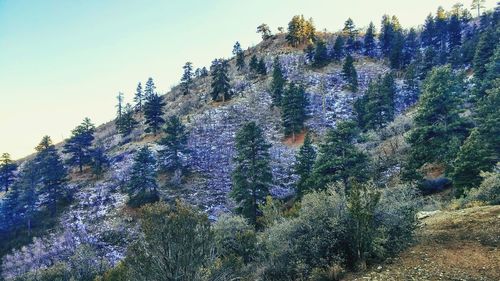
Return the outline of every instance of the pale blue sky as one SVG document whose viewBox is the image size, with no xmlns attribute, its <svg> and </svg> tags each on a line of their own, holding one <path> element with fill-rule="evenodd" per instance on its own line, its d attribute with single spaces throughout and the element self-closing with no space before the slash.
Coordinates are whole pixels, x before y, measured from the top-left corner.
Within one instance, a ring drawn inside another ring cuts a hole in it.
<svg viewBox="0 0 500 281">
<path fill-rule="evenodd" d="M 115 97 L 120 90 L 130 100 L 138 81 L 144 81 L 150 76 L 154 78 L 159 91 L 165 92 L 178 82 L 184 62 L 192 61 L 196 67 L 208 65 L 212 59 L 219 57 L 229 57 L 235 40 L 239 40 L 245 48 L 256 44 L 261 40 L 255 30 L 260 23 L 267 23 L 275 33 L 277 26 L 285 27 L 292 15 L 301 14 L 313 18 L 317 28 L 335 31 L 341 28 L 346 18 L 351 17 L 359 28 L 365 26 L 372 20 L 378 27 L 382 14 L 396 14 L 405 28 L 421 24 L 428 12 L 434 12 L 440 4 L 447 10 L 458 1 L 469 7 L 471 1 L 441 0 L 404 1 L 400 0 L 352 0 L 348 1 L 326 0 L 253 0 L 249 1 L 223 0 L 143 1 L 133 0 L 0 0 L 0 152 L 10 152 L 15 159 L 30 154 L 43 135 L 48 134 L 57 142 L 69 136 L 71 129 L 88 115 L 97 125 L 115 118 Z M 487 8 L 494 7 L 496 0 L 487 0 Z"/>
</svg>

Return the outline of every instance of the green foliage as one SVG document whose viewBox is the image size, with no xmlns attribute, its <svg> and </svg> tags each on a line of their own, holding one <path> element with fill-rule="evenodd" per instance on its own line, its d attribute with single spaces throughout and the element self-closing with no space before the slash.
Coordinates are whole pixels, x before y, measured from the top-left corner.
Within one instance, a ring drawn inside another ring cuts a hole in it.
<svg viewBox="0 0 500 281">
<path fill-rule="evenodd" d="M 236 42 L 234 46 L 233 45 L 233 49 L 232 53 L 236 56 L 236 66 L 238 70 L 238 71 L 242 71 L 245 67 L 245 62 L 244 51 L 243 51 L 239 42 Z"/>
<path fill-rule="evenodd" d="M 455 157 L 461 144 L 467 135 L 469 126 L 467 120 L 460 115 L 461 110 L 460 103 L 463 89 L 461 80 L 461 76 L 457 75 L 448 67 L 440 67 L 432 70 L 427 79 L 424 81 L 422 94 L 420 98 L 416 114 L 414 119 L 415 127 L 410 133 L 407 140 L 411 146 L 407 163 L 408 179 L 416 176 L 410 172 L 419 170 L 426 163 L 431 164 L 444 165 L 444 167 L 449 168 L 452 161 Z"/>
<path fill-rule="evenodd" d="M 328 131 L 323 142 L 319 147 L 319 151 L 317 159 L 313 167 L 313 171 L 311 179 L 312 185 L 317 189 L 324 189 L 328 183 L 342 181 L 345 187 L 348 188 L 348 179 L 351 177 L 361 180 L 366 179 L 367 160 L 367 156 L 358 149 L 354 143 L 357 136 L 357 130 L 355 122 L 351 121 L 338 122 L 336 128 Z"/>
<path fill-rule="evenodd" d="M 282 97 L 284 93 L 286 82 L 281 65 L 279 59 L 279 57 L 275 57 L 272 75 L 272 81 L 270 86 L 270 90 L 272 99 L 272 105 L 275 106 L 281 106 L 282 101 Z"/>
<path fill-rule="evenodd" d="M 303 130 L 305 121 L 307 117 L 306 107 L 308 103 L 307 97 L 305 95 L 305 90 L 303 86 L 298 86 L 292 82 L 285 91 L 282 100 L 282 112 L 281 117 L 285 136 L 292 136 L 294 142 L 295 140 L 295 135 Z"/>
<path fill-rule="evenodd" d="M 213 226 L 214 239 L 216 247 L 217 255 L 219 258 L 226 259 L 230 259 L 233 257 L 241 258 L 246 263 L 247 263 L 255 259 L 257 255 L 257 250 L 256 246 L 257 242 L 256 234 L 253 226 L 250 225 L 243 217 L 239 216 L 222 215 Z"/>
<path fill-rule="evenodd" d="M 211 85 L 212 90 L 211 92 L 212 100 L 217 101 L 222 100 L 223 103 L 231 97 L 229 80 L 228 73 L 228 64 L 226 60 L 222 59 L 216 59 L 212 62 L 211 69 L 211 76 L 212 80 Z"/>
<path fill-rule="evenodd" d="M 109 166 L 110 162 L 107 156 L 106 155 L 105 150 L 103 146 L 100 145 L 91 150 L 91 166 L 92 172 L 97 179 L 100 179 L 104 173 L 105 169 Z"/>
<path fill-rule="evenodd" d="M 183 67 L 183 74 L 181 78 L 181 82 L 180 84 L 183 95 L 186 95 L 190 93 L 190 89 L 192 85 L 193 81 L 193 70 L 192 63 L 187 61 Z"/>
<path fill-rule="evenodd" d="M 266 40 L 272 37 L 272 34 L 270 29 L 268 25 L 264 23 L 257 27 L 257 33 L 260 33 L 263 40 Z"/>
<path fill-rule="evenodd" d="M 71 166 L 77 166 L 80 172 L 84 171 L 82 166 L 90 164 L 92 160 L 91 155 L 91 148 L 94 138 L 95 126 L 91 122 L 89 118 L 85 118 L 82 123 L 72 130 L 72 136 L 65 142 L 63 152 L 70 155 L 66 162 Z"/>
<path fill-rule="evenodd" d="M 286 37 L 287 42 L 292 46 L 296 47 L 302 44 L 311 43 L 315 40 L 315 28 L 312 19 L 305 20 L 303 15 L 300 16 L 296 15 L 291 20 L 288 25 L 288 33 Z"/>
<path fill-rule="evenodd" d="M 322 40 L 318 40 L 315 47 L 313 61 L 313 66 L 319 68 L 325 66 L 329 61 L 328 50 L 327 50 L 325 42 Z"/>
<path fill-rule="evenodd" d="M 134 158 L 134 163 L 130 172 L 130 178 L 127 185 L 127 191 L 131 199 L 129 203 L 134 206 L 139 206 L 145 203 L 154 202 L 157 197 L 157 192 L 156 173 L 155 169 L 156 161 L 148 147 L 144 145 L 136 154 Z"/>
<path fill-rule="evenodd" d="M 259 215 L 258 205 L 262 202 L 269 193 L 269 187 L 272 181 L 272 177 L 270 165 L 270 156 L 268 150 L 270 146 L 265 139 L 262 131 L 255 122 L 250 122 L 246 124 L 237 132 L 235 141 L 236 153 L 236 157 L 234 158 L 235 168 L 232 174 L 232 182 L 233 186 L 230 195 L 236 202 L 237 206 L 236 210 L 245 217 L 253 224 L 255 224 Z"/>
<path fill-rule="evenodd" d="M 134 128 L 138 125 L 138 123 L 134 118 L 134 111 L 131 105 L 127 103 L 125 106 L 121 115 L 121 117 L 117 118 L 115 122 L 118 132 L 124 137 L 130 134 Z"/>
<path fill-rule="evenodd" d="M 494 51 L 497 45 L 499 37 L 497 33 L 499 31 L 492 30 L 488 30 L 483 32 L 477 45 L 473 61 L 474 77 L 481 81 L 483 80 L 486 72 L 486 64 L 490 61 L 490 57 L 494 54 Z"/>
<path fill-rule="evenodd" d="M 379 77 L 376 81 L 372 81 L 369 85 L 368 89 L 363 97 L 357 100 L 355 104 L 355 110 L 360 128 L 365 130 L 372 129 L 380 129 L 388 123 L 394 120 L 395 108 L 395 104 L 394 99 L 396 91 L 392 74 L 386 74 L 383 78 Z"/>
<path fill-rule="evenodd" d="M 358 30 L 355 27 L 353 20 L 349 18 L 345 21 L 343 30 L 342 31 L 344 37 L 347 38 L 346 45 L 347 50 L 352 52 L 355 48 L 355 44 L 356 38 L 358 34 Z"/>
<path fill-rule="evenodd" d="M 473 188 L 468 192 L 466 196 L 467 200 L 471 202 L 476 201 L 484 202 L 484 203 L 492 205 L 496 205 L 500 204 L 500 164 L 497 164 L 495 170 L 491 172 L 481 172 L 480 175 L 482 179 L 481 184 L 477 188 Z"/>
<path fill-rule="evenodd" d="M 344 38 L 340 35 L 338 35 L 334 43 L 332 55 L 333 60 L 340 62 L 340 61 L 343 57 L 345 52 L 344 51 Z"/>
<path fill-rule="evenodd" d="M 370 57 L 374 57 L 375 55 L 376 44 L 375 39 L 375 35 L 376 31 L 375 26 L 371 21 L 364 36 L 364 54 Z"/>
<path fill-rule="evenodd" d="M 14 173 L 17 169 L 17 164 L 12 161 L 10 157 L 10 154 L 6 153 L 3 153 L 0 157 L 0 187 L 4 189 L 6 193 L 7 191 L 8 193 L 9 187 L 14 181 L 15 177 Z"/>
<path fill-rule="evenodd" d="M 314 163 L 316 159 L 316 152 L 312 144 L 311 136 L 308 132 L 305 137 L 304 142 L 300 149 L 296 158 L 296 163 L 294 167 L 295 173 L 300 177 L 296 185 L 296 192 L 299 197 L 308 192 L 310 188 L 310 178 L 312 174 Z"/>
<path fill-rule="evenodd" d="M 134 96 L 135 108 L 137 111 L 141 112 L 143 109 L 144 98 L 144 93 L 143 91 L 141 82 L 139 82 Z"/>
<path fill-rule="evenodd" d="M 41 191 L 48 193 L 48 198 L 47 205 L 53 214 L 57 211 L 57 204 L 60 198 L 64 193 L 64 185 L 67 180 L 67 171 L 63 164 L 63 162 L 54 146 L 49 138 L 44 137 L 38 147 L 40 149 L 36 156 L 35 161 L 37 162 L 41 180 Z"/>
<path fill-rule="evenodd" d="M 481 180 L 480 171 L 491 171 L 496 163 L 500 161 L 500 129 L 498 125 L 500 122 L 500 114 L 498 110 L 500 107 L 500 87 L 496 87 L 487 91 L 487 95 L 480 100 L 477 107 L 474 118 L 477 125 L 472 131 L 461 147 L 453 164 L 454 168 L 452 176 L 454 185 L 457 189 L 457 195 L 463 194 L 466 189 L 478 186 Z"/>
<path fill-rule="evenodd" d="M 165 136 L 157 143 L 165 147 L 159 151 L 159 158 L 160 166 L 168 170 L 180 170 L 183 166 L 182 160 L 179 154 L 186 154 L 188 151 L 187 147 L 188 135 L 184 126 L 181 121 L 177 116 L 173 115 L 167 121 L 166 125 L 163 130 L 164 130 Z"/>
<path fill-rule="evenodd" d="M 358 84 L 357 73 L 353 63 L 354 63 L 354 60 L 350 54 L 348 54 L 344 62 L 342 70 L 342 74 L 347 83 L 347 86 L 349 90 L 353 92 L 357 92 L 358 88 Z"/>
<path fill-rule="evenodd" d="M 98 277 L 95 281 L 128 281 L 127 276 L 127 268 L 124 262 L 119 262 L 115 267 L 107 271 L 102 277 Z"/>
<path fill-rule="evenodd" d="M 147 126 L 146 132 L 152 132 L 155 137 L 161 127 L 165 122 L 163 115 L 163 107 L 166 105 L 162 97 L 155 92 L 151 94 L 147 95 L 146 104 L 145 102 L 144 109 L 145 122 Z"/>
<path fill-rule="evenodd" d="M 190 281 L 203 280 L 203 269 L 207 267 L 213 259 L 213 236 L 208 219 L 205 215 L 178 201 L 174 207 L 170 207 L 162 202 L 144 206 L 141 210 L 141 231 L 144 238 L 136 240 L 130 247 L 125 262 L 128 269 L 128 279 L 138 281 L 158 281 L 169 280 Z"/>
</svg>

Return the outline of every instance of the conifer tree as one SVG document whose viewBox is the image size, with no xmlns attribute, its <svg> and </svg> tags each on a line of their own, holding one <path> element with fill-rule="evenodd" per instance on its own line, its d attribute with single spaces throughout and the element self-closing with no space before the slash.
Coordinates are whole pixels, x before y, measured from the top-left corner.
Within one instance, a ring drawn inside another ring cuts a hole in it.
<svg viewBox="0 0 500 281">
<path fill-rule="evenodd" d="M 96 147 L 92 149 L 91 154 L 91 167 L 93 175 L 98 179 L 102 179 L 101 178 L 104 173 L 105 169 L 109 166 L 110 162 L 107 156 L 106 157 L 105 148 L 101 145 L 97 145 Z"/>
<path fill-rule="evenodd" d="M 312 175 L 312 171 L 314 163 L 316 159 L 316 152 L 312 144 L 311 136 L 308 132 L 305 137 L 304 142 L 300 149 L 296 158 L 296 163 L 294 166 L 295 173 L 300 177 L 296 185 L 296 194 L 300 197 L 306 193 L 310 188 L 310 179 Z"/>
<path fill-rule="evenodd" d="M 426 163 L 442 165 L 446 168 L 450 167 L 451 162 L 455 157 L 459 147 L 467 135 L 469 126 L 468 122 L 460 115 L 461 110 L 459 106 L 462 93 L 462 83 L 457 75 L 448 67 L 439 67 L 433 69 L 424 82 L 422 94 L 420 98 L 414 122 L 415 126 L 408 136 L 408 142 L 411 146 L 406 171 L 407 178 L 415 178 L 417 170 Z"/>
<path fill-rule="evenodd" d="M 421 69 L 420 76 L 421 79 L 424 79 L 431 70 L 432 68 L 438 64 L 438 60 L 436 52 L 434 48 L 432 47 L 427 47 L 424 53 L 423 61 L 421 65 Z"/>
<path fill-rule="evenodd" d="M 137 88 L 136 87 L 136 92 L 134 96 L 135 107 L 137 111 L 142 112 L 143 108 L 144 100 L 144 95 L 141 82 L 139 82 Z"/>
<path fill-rule="evenodd" d="M 144 92 L 144 98 L 146 102 L 156 93 L 156 87 L 152 78 L 150 77 L 149 77 L 145 85 Z"/>
<path fill-rule="evenodd" d="M 402 66 L 406 66 L 413 62 L 417 53 L 419 52 L 419 45 L 417 39 L 417 34 L 414 28 L 410 28 L 410 29 L 405 37 L 404 42 L 404 46 L 402 52 Z"/>
<path fill-rule="evenodd" d="M 404 43 L 404 37 L 402 33 L 400 32 L 395 31 L 393 35 L 393 36 L 390 49 L 389 57 L 391 68 L 400 70 L 404 65 L 404 55 L 403 51 Z"/>
<path fill-rule="evenodd" d="M 0 157 L 0 187 L 4 189 L 6 193 L 7 192 L 9 191 L 9 187 L 11 186 L 14 181 L 15 177 L 15 172 L 17 169 L 17 164 L 12 161 L 9 153 L 3 153 Z"/>
<path fill-rule="evenodd" d="M 454 50 L 456 48 L 461 45 L 462 35 L 462 29 L 460 20 L 458 15 L 453 14 L 449 19 L 448 26 L 448 47 L 450 51 Z"/>
<path fill-rule="evenodd" d="M 439 6 L 436 13 L 435 22 L 435 27 L 437 38 L 437 43 L 436 47 L 440 50 L 446 50 L 446 44 L 448 36 L 447 35 L 447 22 L 448 20 L 446 14 L 444 10 L 441 6 Z"/>
<path fill-rule="evenodd" d="M 235 141 L 236 151 L 236 157 L 234 158 L 235 168 L 232 174 L 232 182 L 233 186 L 230 195 L 237 203 L 237 211 L 248 219 L 251 223 L 256 224 L 259 213 L 258 206 L 265 201 L 265 197 L 268 196 L 270 187 L 272 182 L 272 176 L 270 164 L 270 156 L 268 151 L 270 144 L 266 141 L 260 128 L 255 122 L 250 122 L 246 124 L 237 132 Z"/>
<path fill-rule="evenodd" d="M 321 67 L 325 66 L 328 62 L 328 53 L 325 42 L 321 40 L 316 41 L 316 46 L 315 48 L 313 61 L 314 61 L 313 65 L 316 67 Z"/>
<path fill-rule="evenodd" d="M 211 85 L 212 89 L 211 94 L 213 101 L 217 101 L 221 100 L 223 103 L 231 97 L 230 87 L 228 73 L 228 64 L 226 60 L 221 59 L 217 59 L 212 62 L 211 71 L 212 82 Z"/>
<path fill-rule="evenodd" d="M 252 72 L 258 72 L 259 65 L 259 61 L 256 55 L 255 54 L 250 58 L 249 67 Z"/>
<path fill-rule="evenodd" d="M 434 18 L 431 13 L 426 18 L 421 35 L 421 39 L 423 47 L 428 47 L 435 46 L 436 36 L 436 30 Z"/>
<path fill-rule="evenodd" d="M 130 134 L 135 127 L 136 127 L 138 123 L 134 118 L 134 111 L 131 105 L 127 103 L 123 109 L 123 113 L 121 117 L 115 121 L 118 132 L 124 137 Z"/>
<path fill-rule="evenodd" d="M 352 91 L 353 92 L 357 92 L 358 88 L 358 86 L 357 73 L 353 63 L 354 61 L 351 55 L 349 54 L 348 54 L 345 60 L 343 65 L 342 72 L 344 79 L 347 81 L 348 89 Z"/>
<path fill-rule="evenodd" d="M 376 31 L 375 26 L 371 21 L 364 37 L 364 54 L 370 57 L 374 57 L 375 55 L 376 44 L 375 39 L 375 35 Z"/>
<path fill-rule="evenodd" d="M 84 171 L 83 170 L 83 166 L 90 164 L 91 160 L 91 149 L 94 138 L 95 127 L 89 118 L 85 118 L 82 123 L 72 130 L 72 135 L 67 141 L 64 145 L 64 153 L 70 155 L 66 162 L 71 166 L 77 166 L 80 172 Z"/>
<path fill-rule="evenodd" d="M 234 46 L 233 45 L 233 49 L 232 53 L 236 56 L 236 66 L 238 70 L 238 71 L 242 71 L 245 67 L 245 62 L 244 53 L 239 42 L 236 42 Z"/>
<path fill-rule="evenodd" d="M 358 32 L 355 27 L 353 20 L 349 18 L 344 22 L 344 27 L 342 31 L 345 38 L 347 38 L 346 43 L 346 49 L 349 51 L 353 51 L 355 48 L 355 43 Z"/>
<path fill-rule="evenodd" d="M 324 189 L 328 183 L 342 182 L 347 189 L 349 185 L 348 181 L 351 177 L 360 181 L 365 180 L 366 176 L 367 156 L 360 151 L 354 144 L 357 135 L 355 122 L 351 121 L 343 121 L 336 124 L 336 128 L 328 131 L 322 144 L 320 144 L 317 159 L 313 167 L 313 171 L 311 179 L 313 186 L 317 189 Z"/>
<path fill-rule="evenodd" d="M 272 37 L 272 34 L 270 29 L 268 25 L 264 23 L 257 27 L 257 33 L 260 33 L 263 40 L 266 40 Z"/>
<path fill-rule="evenodd" d="M 484 3 L 487 1 L 485 0 L 472 0 L 471 9 L 473 10 L 477 10 L 477 17 L 480 17 L 481 13 L 480 14 L 481 9 L 485 8 Z"/>
<path fill-rule="evenodd" d="M 31 160 L 23 165 L 23 169 L 20 173 L 19 180 L 17 184 L 20 191 L 20 195 L 18 198 L 17 206 L 21 209 L 16 210 L 23 214 L 24 222 L 28 231 L 28 236 L 31 236 L 31 232 L 32 222 L 33 216 L 37 213 L 38 209 L 37 202 L 39 198 L 39 194 L 37 189 L 39 186 L 41 178 L 40 177 L 40 172 L 38 168 L 38 164 L 34 161 Z"/>
<path fill-rule="evenodd" d="M 335 41 L 334 44 L 332 55 L 333 60 L 337 61 L 338 62 L 343 58 L 344 54 L 344 40 L 342 36 L 340 35 L 338 36 L 337 36 Z"/>
<path fill-rule="evenodd" d="M 305 55 L 309 63 L 314 61 L 315 47 L 314 48 L 313 44 L 308 44 L 306 48 L 304 50 Z"/>
<path fill-rule="evenodd" d="M 379 35 L 380 46 L 381 48 L 382 53 L 385 57 L 389 56 L 389 55 L 391 51 L 391 47 L 394 36 L 394 28 L 390 18 L 388 15 L 384 15 L 382 19 L 382 24 L 381 31 Z"/>
<path fill-rule="evenodd" d="M 308 103 L 307 98 L 305 95 L 305 90 L 303 86 L 298 86 L 292 82 L 286 90 L 282 98 L 282 120 L 284 131 L 285 136 L 292 136 L 292 140 L 295 141 L 296 134 L 301 132 L 304 127 L 304 123 L 307 117 L 306 111 L 306 107 Z"/>
<path fill-rule="evenodd" d="M 127 185 L 127 190 L 131 198 L 132 204 L 138 206 L 144 203 L 149 203 L 152 201 L 156 201 L 158 197 L 157 191 L 156 174 L 156 161 L 150 150 L 147 146 L 143 146 L 136 154 L 134 158 L 134 162 L 131 168 L 130 175 L 130 179 Z"/>
<path fill-rule="evenodd" d="M 123 108 L 124 94 L 121 92 L 119 92 L 119 93 L 116 98 L 117 98 L 118 104 L 116 105 L 117 111 L 117 117 L 118 119 L 121 118 L 123 112 Z"/>
<path fill-rule="evenodd" d="M 487 95 L 482 98 L 478 103 L 477 109 L 474 115 L 475 122 L 477 125 L 472 131 L 461 147 L 453 164 L 454 168 L 452 175 L 454 185 L 457 189 L 457 195 L 463 195 L 464 191 L 474 187 L 478 187 L 481 181 L 480 172 L 492 171 L 496 163 L 500 162 L 500 127 L 497 125 L 500 124 L 500 114 L 498 109 L 500 108 L 500 79 L 496 79 L 496 86 L 487 91 Z"/>
<path fill-rule="evenodd" d="M 286 36 L 287 41 L 291 46 L 296 47 L 301 44 L 312 43 L 315 39 L 315 28 L 312 19 L 305 20 L 303 15 L 300 16 L 296 15 L 291 20 L 288 25 L 288 33 Z"/>
<path fill-rule="evenodd" d="M 258 64 L 257 73 L 260 75 L 265 75 L 267 74 L 267 70 L 265 62 L 263 58 L 260 58 Z"/>
<path fill-rule="evenodd" d="M 49 136 L 45 136 L 37 147 L 38 152 L 35 159 L 39 170 L 42 185 L 41 190 L 48 195 L 48 200 L 47 205 L 53 214 L 55 214 L 57 210 L 57 205 L 64 192 L 64 184 L 67 180 L 67 171 L 63 164 L 63 162 L 51 140 Z"/>
<path fill-rule="evenodd" d="M 181 90 L 183 94 L 183 95 L 187 95 L 190 93 L 190 89 L 192 84 L 193 74 L 193 70 L 192 63 L 187 61 L 183 67 L 183 74 L 181 80 Z"/>
<path fill-rule="evenodd" d="M 151 132 L 155 137 L 161 127 L 165 122 L 163 115 L 163 108 L 166 104 L 163 100 L 163 98 L 156 93 L 152 93 L 154 94 L 149 95 L 147 100 L 144 106 L 144 110 L 145 122 L 148 127 L 146 128 L 146 132 Z"/>
<path fill-rule="evenodd" d="M 163 130 L 166 135 L 157 143 L 160 145 L 164 147 L 164 148 L 160 150 L 158 155 L 160 166 L 165 169 L 174 171 L 179 170 L 183 168 L 183 162 L 182 164 L 181 154 L 186 154 L 188 151 L 187 147 L 188 135 L 184 126 L 181 121 L 176 115 L 169 117 Z"/>
<path fill-rule="evenodd" d="M 281 106 L 282 97 L 284 93 L 286 81 L 285 77 L 284 77 L 282 68 L 278 57 L 276 57 L 274 61 L 273 69 L 271 86 L 270 89 L 272 101 L 272 105 L 277 107 Z"/>
<path fill-rule="evenodd" d="M 493 54 L 498 42 L 498 35 L 497 37 L 492 29 L 487 31 L 483 32 L 477 45 L 473 61 L 474 77 L 480 81 L 484 79 L 484 75 L 486 72 L 486 65 L 490 60 L 490 58 Z"/>
</svg>

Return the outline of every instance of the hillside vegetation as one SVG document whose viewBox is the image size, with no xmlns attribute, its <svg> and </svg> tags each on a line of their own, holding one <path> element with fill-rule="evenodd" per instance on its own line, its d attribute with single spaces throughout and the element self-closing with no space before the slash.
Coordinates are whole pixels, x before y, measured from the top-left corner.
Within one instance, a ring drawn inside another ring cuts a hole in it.
<svg viewBox="0 0 500 281">
<path fill-rule="evenodd" d="M 318 32 L 312 21 L 296 15 L 288 24 L 288 30 L 273 34 L 265 23 L 257 27 L 263 42 L 244 50 L 237 41 L 231 58 L 215 59 L 210 67 L 194 69 L 190 61 L 184 65 L 180 83 L 165 94 L 156 89 L 153 78 L 138 84 L 133 105 L 124 103 L 123 93 L 117 96 L 117 119 L 96 127 L 87 117 L 62 144 L 53 144 L 49 136 L 43 137 L 34 154 L 15 162 L 5 153 L 0 160 L 0 248 L 2 280 L 116 280 L 342 280 L 498 280 L 500 275 L 498 247 L 500 132 L 500 44 L 499 7 L 475 17 L 458 4 L 449 12 L 440 8 L 418 29 L 402 29 L 397 17 L 385 15 L 378 30 L 372 23 L 367 30 L 358 30 L 350 18 L 340 32 Z"/>
</svg>

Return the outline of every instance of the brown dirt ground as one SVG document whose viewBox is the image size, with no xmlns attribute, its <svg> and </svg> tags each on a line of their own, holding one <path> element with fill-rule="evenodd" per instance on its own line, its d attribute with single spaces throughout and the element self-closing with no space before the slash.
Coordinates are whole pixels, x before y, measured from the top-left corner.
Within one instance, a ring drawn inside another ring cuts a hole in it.
<svg viewBox="0 0 500 281">
<path fill-rule="evenodd" d="M 365 272 L 349 275 L 343 280 L 496 280 L 500 280 L 500 206 L 483 206 L 454 211 L 445 211 L 423 219 L 421 226 L 417 233 L 417 240 L 415 244 L 397 257 L 392 259 L 381 265 L 375 265 Z"/>
</svg>

